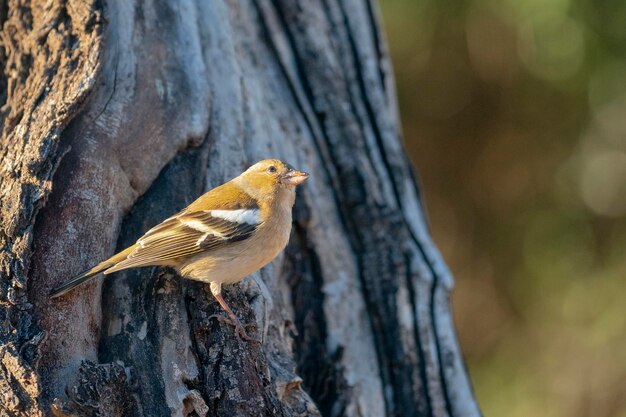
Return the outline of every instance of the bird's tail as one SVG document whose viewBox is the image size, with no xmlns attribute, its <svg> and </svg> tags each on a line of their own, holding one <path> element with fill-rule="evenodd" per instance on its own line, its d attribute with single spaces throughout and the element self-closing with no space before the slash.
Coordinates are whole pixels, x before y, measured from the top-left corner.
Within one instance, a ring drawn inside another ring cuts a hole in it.
<svg viewBox="0 0 626 417">
<path fill-rule="evenodd" d="M 101 272 L 105 272 L 109 268 L 113 267 L 119 262 L 127 258 L 128 254 L 135 249 L 135 244 L 125 250 L 100 263 L 94 267 L 74 277 L 68 281 L 53 289 L 50 293 L 50 298 L 56 298 L 63 295 L 84 282 L 89 280 Z"/>
</svg>

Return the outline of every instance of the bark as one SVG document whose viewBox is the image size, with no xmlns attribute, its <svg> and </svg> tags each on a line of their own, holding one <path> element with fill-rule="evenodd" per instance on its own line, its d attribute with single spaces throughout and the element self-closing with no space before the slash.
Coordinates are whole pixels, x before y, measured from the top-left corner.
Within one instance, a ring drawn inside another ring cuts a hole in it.
<svg viewBox="0 0 626 417">
<path fill-rule="evenodd" d="M 392 74 L 375 4 L 366 0 L 141 1 L 53 0 L 46 2 L 0 1 L 2 76 L 0 210 L 0 416 L 479 416 L 454 333 L 449 306 L 452 278 L 429 236 L 416 182 L 402 147 Z M 265 157 L 278 157 L 313 175 L 298 195 L 290 244 L 277 261 L 240 283 L 225 289 L 225 297 L 243 321 L 255 323 L 257 344 L 237 339 L 232 329 L 208 317 L 221 311 L 205 285 L 183 280 L 166 267 L 124 271 L 84 286 L 60 300 L 48 300 L 49 289 L 135 241 L 145 230 L 187 205 L 202 192 L 238 174 L 250 164 Z"/>
</svg>

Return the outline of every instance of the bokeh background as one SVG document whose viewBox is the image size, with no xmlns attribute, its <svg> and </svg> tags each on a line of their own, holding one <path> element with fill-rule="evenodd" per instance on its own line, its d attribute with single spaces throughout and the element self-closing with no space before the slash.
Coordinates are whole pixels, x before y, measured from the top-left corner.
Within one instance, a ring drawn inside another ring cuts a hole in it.
<svg viewBox="0 0 626 417">
<path fill-rule="evenodd" d="M 434 237 L 456 278 L 453 305 L 459 337 L 481 408 L 486 417 L 625 417 L 626 413 L 626 0 L 380 0 L 395 71 L 406 146 L 418 169 Z"/>
</svg>

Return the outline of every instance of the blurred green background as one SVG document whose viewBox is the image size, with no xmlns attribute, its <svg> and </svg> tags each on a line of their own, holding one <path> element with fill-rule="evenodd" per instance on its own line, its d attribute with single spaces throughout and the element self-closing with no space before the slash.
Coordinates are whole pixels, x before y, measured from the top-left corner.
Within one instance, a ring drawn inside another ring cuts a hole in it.
<svg viewBox="0 0 626 417">
<path fill-rule="evenodd" d="M 481 408 L 486 417 L 615 417 L 626 415 L 626 0 L 593 1 L 589 0 L 380 0 L 395 72 L 406 145 L 421 178 L 434 237 L 456 278 L 453 305 L 459 337 Z"/>
</svg>

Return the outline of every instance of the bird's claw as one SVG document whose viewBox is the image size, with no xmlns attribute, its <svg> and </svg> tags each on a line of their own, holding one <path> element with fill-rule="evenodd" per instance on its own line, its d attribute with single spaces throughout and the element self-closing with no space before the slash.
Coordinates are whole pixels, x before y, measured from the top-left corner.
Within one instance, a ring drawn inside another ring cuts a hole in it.
<svg viewBox="0 0 626 417">
<path fill-rule="evenodd" d="M 208 317 L 210 319 L 214 318 L 222 323 L 229 324 L 235 328 L 235 335 L 239 338 L 248 341 L 252 342 L 259 343 L 256 339 L 248 335 L 245 329 L 249 327 L 256 328 L 256 325 L 253 323 L 242 324 L 238 319 L 234 319 L 217 314 L 214 314 Z"/>
</svg>

